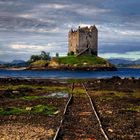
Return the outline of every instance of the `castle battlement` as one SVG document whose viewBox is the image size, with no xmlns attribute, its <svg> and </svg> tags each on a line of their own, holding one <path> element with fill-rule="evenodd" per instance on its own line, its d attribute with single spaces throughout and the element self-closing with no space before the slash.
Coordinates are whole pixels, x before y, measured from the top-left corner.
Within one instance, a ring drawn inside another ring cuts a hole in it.
<svg viewBox="0 0 140 140">
<path fill-rule="evenodd" d="M 72 52 L 77 55 L 82 53 L 82 54 L 86 53 L 87 54 L 93 55 L 97 55 L 98 43 L 98 31 L 95 25 L 89 27 L 85 26 L 87 27 L 81 27 L 79 26 L 77 30 L 75 30 L 71 29 L 69 32 L 69 53 Z"/>
<path fill-rule="evenodd" d="M 95 25 L 93 26 L 89 26 L 91 27 L 85 26 L 87 27 L 81 27 L 79 26 L 77 30 L 71 29 L 69 32 L 69 34 L 80 32 L 94 32 L 92 31 L 97 30 L 96 26 Z"/>
</svg>

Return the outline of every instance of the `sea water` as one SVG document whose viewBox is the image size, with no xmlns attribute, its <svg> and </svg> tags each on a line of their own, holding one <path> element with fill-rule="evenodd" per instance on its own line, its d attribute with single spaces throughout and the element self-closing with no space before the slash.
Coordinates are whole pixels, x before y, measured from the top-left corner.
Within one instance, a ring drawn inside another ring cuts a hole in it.
<svg viewBox="0 0 140 140">
<path fill-rule="evenodd" d="M 24 70 L 0 70 L 0 77 L 4 78 L 6 77 L 29 78 L 55 78 L 59 79 L 76 78 L 80 79 L 89 78 L 109 78 L 114 76 L 125 77 L 129 77 L 140 78 L 140 69 L 128 68 L 119 68 L 118 71 L 78 71 L 60 70 L 62 71 L 56 70 Z"/>
</svg>

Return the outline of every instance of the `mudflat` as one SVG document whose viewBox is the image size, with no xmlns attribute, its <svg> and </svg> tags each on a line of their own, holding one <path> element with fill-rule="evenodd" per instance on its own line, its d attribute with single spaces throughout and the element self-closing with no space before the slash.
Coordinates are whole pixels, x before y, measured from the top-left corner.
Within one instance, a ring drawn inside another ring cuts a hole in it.
<svg viewBox="0 0 140 140">
<path fill-rule="evenodd" d="M 93 119 L 93 113 L 89 106 L 88 101 L 85 97 L 85 91 L 83 87 L 79 86 L 82 82 L 85 85 L 90 96 L 101 121 L 103 128 L 109 139 L 116 140 L 120 139 L 125 140 L 138 140 L 140 137 L 140 79 L 128 78 L 122 79 L 118 77 L 114 77 L 109 79 L 97 79 L 75 80 L 71 79 L 67 80 L 33 79 L 3 78 L 0 79 L 0 127 L 1 131 L 0 134 L 0 138 L 5 140 L 14 139 L 21 140 L 19 139 L 32 140 L 41 140 L 52 139 L 55 135 L 58 128 L 60 124 L 66 104 L 71 94 L 75 97 L 72 106 L 73 107 L 69 107 L 67 115 L 64 121 L 64 125 L 61 129 L 66 128 L 67 131 L 62 131 L 61 139 L 64 139 L 63 134 L 72 135 L 74 140 L 75 138 L 83 139 L 104 139 L 101 132 L 99 130 L 97 121 Z M 72 92 L 72 88 L 73 82 L 76 86 Z M 75 131 L 72 131 L 70 128 L 74 129 L 75 126 Z M 66 138 L 70 140 L 70 136 Z M 70 123 L 72 126 L 68 126 Z M 79 116 L 79 120 L 77 119 Z"/>
</svg>

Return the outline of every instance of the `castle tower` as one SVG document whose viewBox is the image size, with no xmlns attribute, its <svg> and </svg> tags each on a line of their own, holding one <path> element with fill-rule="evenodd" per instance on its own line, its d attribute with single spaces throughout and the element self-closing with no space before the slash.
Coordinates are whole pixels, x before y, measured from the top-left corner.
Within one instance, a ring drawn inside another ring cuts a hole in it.
<svg viewBox="0 0 140 140">
<path fill-rule="evenodd" d="M 95 25 L 94 26 L 88 27 L 82 27 L 82 28 L 80 27 L 76 30 L 75 31 L 71 29 L 71 31 L 69 33 L 69 42 L 68 40 L 69 44 L 69 53 L 72 52 L 74 52 L 74 54 L 79 55 L 85 54 L 92 55 L 96 55 L 97 57 L 98 51 L 98 31 Z"/>
</svg>

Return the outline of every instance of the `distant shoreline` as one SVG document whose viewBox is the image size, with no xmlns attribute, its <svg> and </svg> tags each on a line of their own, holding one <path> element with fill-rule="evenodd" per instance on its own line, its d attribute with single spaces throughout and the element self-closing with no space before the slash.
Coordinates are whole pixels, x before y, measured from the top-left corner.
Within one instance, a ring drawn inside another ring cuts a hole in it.
<svg viewBox="0 0 140 140">
<path fill-rule="evenodd" d="M 67 70 L 74 71 L 78 70 L 85 71 L 117 71 L 117 68 L 115 67 L 70 67 L 65 66 L 61 67 L 56 67 L 58 68 L 54 67 L 49 67 L 45 68 L 47 67 L 37 68 L 22 67 L 4 67 L 2 68 L 1 66 L 0 70 L 15 70 L 20 71 L 25 70 L 29 70 L 33 71 L 38 70 L 42 71 L 43 70 L 59 70 L 57 71 L 62 70 Z"/>
<path fill-rule="evenodd" d="M 7 70 L 20 70 L 18 71 L 22 70 L 26 70 L 28 68 L 24 67 L 20 67 L 18 68 L 14 67 L 10 67 L 8 68 L 2 68 L 0 69 Z"/>
</svg>

